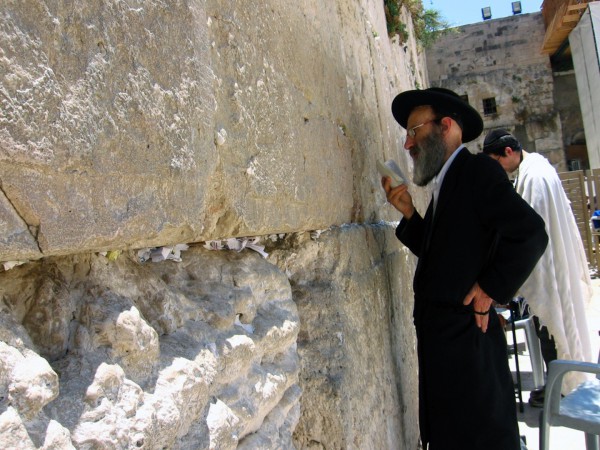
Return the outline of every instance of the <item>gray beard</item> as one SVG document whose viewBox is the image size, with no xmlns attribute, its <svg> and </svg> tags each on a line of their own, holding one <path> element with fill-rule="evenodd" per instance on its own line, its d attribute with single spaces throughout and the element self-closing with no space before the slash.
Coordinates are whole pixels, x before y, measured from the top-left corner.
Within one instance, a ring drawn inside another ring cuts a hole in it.
<svg viewBox="0 0 600 450">
<path fill-rule="evenodd" d="M 418 150 L 418 157 L 414 159 L 413 182 L 419 186 L 426 186 L 440 171 L 444 164 L 444 158 L 446 151 L 446 147 L 440 132 L 432 131 L 429 135 L 425 137 L 420 145 L 415 145 L 415 149 Z"/>
</svg>

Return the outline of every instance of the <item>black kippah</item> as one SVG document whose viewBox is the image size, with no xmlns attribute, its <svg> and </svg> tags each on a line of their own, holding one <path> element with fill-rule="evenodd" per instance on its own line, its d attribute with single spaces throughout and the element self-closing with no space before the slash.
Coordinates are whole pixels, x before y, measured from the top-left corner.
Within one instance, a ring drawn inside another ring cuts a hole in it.
<svg viewBox="0 0 600 450">
<path fill-rule="evenodd" d="M 483 148 L 484 153 L 488 153 L 492 152 L 509 147 L 516 151 L 521 151 L 522 147 L 518 140 L 511 134 L 507 131 L 503 129 L 497 129 L 488 133 L 484 139 Z"/>
<path fill-rule="evenodd" d="M 487 134 L 484 140 L 484 148 L 488 146 L 492 145 L 498 141 L 503 137 L 506 136 L 510 136 L 509 132 L 503 129 L 497 129 L 492 131 Z"/>
</svg>

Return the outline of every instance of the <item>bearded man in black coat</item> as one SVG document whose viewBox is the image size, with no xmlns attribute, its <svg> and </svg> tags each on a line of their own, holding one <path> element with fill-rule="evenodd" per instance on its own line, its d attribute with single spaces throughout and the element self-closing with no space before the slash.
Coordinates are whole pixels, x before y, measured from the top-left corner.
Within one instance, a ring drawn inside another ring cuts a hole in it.
<svg viewBox="0 0 600 450">
<path fill-rule="evenodd" d="M 519 450 L 520 443 L 513 382 L 508 363 L 506 337 L 492 303 L 507 304 L 530 273 L 546 247 L 548 240 L 543 220 L 516 192 L 501 167 L 488 156 L 471 154 L 463 145 L 479 136 L 484 126 L 479 113 L 452 91 L 439 88 L 403 92 L 394 99 L 392 109 L 394 117 L 407 132 L 406 148 L 414 161 L 413 182 L 421 187 L 432 183 L 433 196 L 424 218 L 417 212 L 406 184 L 392 188 L 390 177 L 383 177 L 382 182 L 388 201 L 403 215 L 395 234 L 418 258 L 413 284 L 415 301 L 414 316 L 418 347 L 419 373 L 419 413 L 421 437 L 425 450 Z"/>
</svg>

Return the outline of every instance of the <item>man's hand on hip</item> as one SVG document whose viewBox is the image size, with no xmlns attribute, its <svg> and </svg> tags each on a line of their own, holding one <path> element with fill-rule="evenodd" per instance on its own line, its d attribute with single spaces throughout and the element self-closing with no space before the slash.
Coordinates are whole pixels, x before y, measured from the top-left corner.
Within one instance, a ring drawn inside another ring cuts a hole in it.
<svg viewBox="0 0 600 450">
<path fill-rule="evenodd" d="M 481 288 L 477 282 L 476 282 L 470 290 L 463 302 L 464 305 L 472 304 L 475 316 L 476 323 L 483 333 L 487 331 L 490 309 L 493 301 Z"/>
</svg>

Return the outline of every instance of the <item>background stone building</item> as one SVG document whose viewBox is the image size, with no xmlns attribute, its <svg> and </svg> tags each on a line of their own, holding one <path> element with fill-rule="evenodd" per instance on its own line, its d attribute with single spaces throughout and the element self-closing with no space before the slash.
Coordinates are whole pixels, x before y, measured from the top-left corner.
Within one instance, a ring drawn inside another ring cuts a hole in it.
<svg viewBox="0 0 600 450">
<path fill-rule="evenodd" d="M 456 32 L 445 35 L 426 53 L 430 85 L 449 88 L 464 96 L 481 114 L 484 119 L 485 130 L 481 137 L 470 146 L 472 151 L 480 151 L 486 131 L 500 127 L 507 129 L 515 134 L 527 150 L 538 152 L 546 156 L 559 171 L 564 171 L 571 166 L 572 160 L 577 160 L 572 167 L 583 168 L 587 165 L 586 152 L 580 150 L 585 141 L 574 73 L 570 62 L 553 65 L 549 56 L 541 51 L 545 33 L 544 21 L 541 12 L 489 20 L 456 28 Z"/>
</svg>

